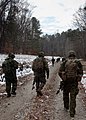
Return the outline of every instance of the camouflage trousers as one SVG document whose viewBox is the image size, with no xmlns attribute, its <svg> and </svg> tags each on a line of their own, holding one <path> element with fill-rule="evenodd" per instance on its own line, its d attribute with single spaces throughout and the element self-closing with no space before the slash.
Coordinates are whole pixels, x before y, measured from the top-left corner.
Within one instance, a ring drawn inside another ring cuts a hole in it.
<svg viewBox="0 0 86 120">
<path fill-rule="evenodd" d="M 79 91 L 78 86 L 77 84 L 68 84 L 64 85 L 63 95 L 64 107 L 64 108 L 69 109 L 70 109 L 70 116 L 74 116 L 75 115 L 76 101 L 76 97 Z"/>
<path fill-rule="evenodd" d="M 41 76 L 43 77 L 39 76 L 35 76 L 34 80 L 36 83 L 36 92 L 37 92 L 41 91 L 46 83 L 46 81 L 45 77 Z"/>
<path fill-rule="evenodd" d="M 13 82 L 6 80 L 6 90 L 7 94 L 10 94 L 11 92 L 15 92 L 17 88 L 17 80 L 14 80 Z M 11 87 L 12 85 L 12 89 Z"/>
</svg>

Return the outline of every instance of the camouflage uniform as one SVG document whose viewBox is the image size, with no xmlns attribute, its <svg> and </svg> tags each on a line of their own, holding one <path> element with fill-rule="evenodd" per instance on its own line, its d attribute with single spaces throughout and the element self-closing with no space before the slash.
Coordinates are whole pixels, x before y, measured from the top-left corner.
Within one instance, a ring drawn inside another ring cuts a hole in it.
<svg viewBox="0 0 86 120">
<path fill-rule="evenodd" d="M 81 77 L 83 75 L 83 71 L 81 62 L 78 60 L 77 59 L 77 63 L 79 70 L 77 70 L 77 76 L 74 78 L 70 77 L 72 78 L 67 78 L 66 76 L 66 79 L 62 77 L 62 74 L 65 73 L 65 65 L 67 61 L 66 59 L 64 62 L 63 60 L 63 64 L 62 62 L 61 66 L 59 70 L 59 74 L 61 78 L 62 78 L 64 82 L 63 97 L 64 104 L 64 108 L 68 110 L 70 107 L 70 116 L 73 117 L 74 117 L 75 113 L 76 103 L 76 97 L 79 91 L 78 86 L 78 82 L 82 79 L 79 79 L 79 75 Z M 75 52 L 71 51 L 70 50 L 69 54 L 68 58 L 69 57 L 68 59 L 72 59 L 70 58 L 75 59 L 76 59 L 75 56 Z M 69 96 L 70 94 L 70 98 Z"/>
<path fill-rule="evenodd" d="M 6 87 L 7 97 L 10 97 L 11 96 L 11 92 L 13 95 L 16 95 L 16 92 L 15 92 L 17 88 L 17 83 L 16 70 L 18 67 L 18 62 L 15 60 L 14 59 L 15 55 L 14 57 L 14 54 L 11 53 L 7 56 L 9 57 L 5 59 L 5 60 L 2 64 L 3 72 L 5 73 Z M 12 85 L 12 91 L 11 90 L 11 83 Z M 8 66 L 7 67 L 7 65 L 8 65 Z M 10 68 L 12 69 L 9 69 Z"/>
<path fill-rule="evenodd" d="M 44 53 L 40 52 L 38 56 L 33 62 L 34 64 L 34 61 L 40 58 L 42 58 L 44 65 L 42 72 L 41 70 L 39 71 L 40 70 L 35 70 L 34 65 L 33 63 L 32 68 L 32 69 L 34 72 L 34 79 L 33 84 L 36 83 L 36 88 L 37 96 L 42 95 L 42 92 L 41 91 L 46 83 L 46 72 L 47 74 L 47 80 L 49 77 L 49 71 L 48 64 L 45 58 L 44 57 Z"/>
<path fill-rule="evenodd" d="M 53 56 L 52 58 L 52 66 L 54 66 L 54 65 L 55 60 Z"/>
</svg>

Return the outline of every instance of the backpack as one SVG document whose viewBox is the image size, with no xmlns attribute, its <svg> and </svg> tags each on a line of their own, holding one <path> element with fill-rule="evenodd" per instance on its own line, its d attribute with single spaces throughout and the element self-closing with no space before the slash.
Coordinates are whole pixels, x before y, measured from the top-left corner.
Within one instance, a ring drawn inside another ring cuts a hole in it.
<svg viewBox="0 0 86 120">
<path fill-rule="evenodd" d="M 10 59 L 6 59 L 2 65 L 3 71 L 3 73 L 7 74 L 12 73 L 12 70 L 14 66 L 13 65 L 13 61 Z"/>
<path fill-rule="evenodd" d="M 33 62 L 32 68 L 34 72 L 35 71 L 40 72 L 44 70 L 44 62 L 43 58 L 39 57 L 41 58 L 37 57 L 39 58 L 36 58 Z"/>
<path fill-rule="evenodd" d="M 76 78 L 77 74 L 78 67 L 76 59 L 68 59 L 66 63 L 65 64 L 65 73 L 67 78 Z"/>
</svg>

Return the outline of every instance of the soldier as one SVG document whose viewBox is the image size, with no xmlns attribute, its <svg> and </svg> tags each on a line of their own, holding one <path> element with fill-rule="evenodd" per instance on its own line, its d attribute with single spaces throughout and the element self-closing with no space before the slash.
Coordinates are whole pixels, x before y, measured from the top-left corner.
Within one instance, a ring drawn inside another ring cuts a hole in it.
<svg viewBox="0 0 86 120">
<path fill-rule="evenodd" d="M 53 56 L 52 59 L 52 66 L 54 66 L 55 60 Z"/>
<path fill-rule="evenodd" d="M 16 95 L 17 83 L 16 70 L 17 68 L 18 70 L 18 63 L 15 59 L 14 61 L 15 55 L 13 53 L 9 53 L 8 56 L 2 64 L 3 73 L 5 74 L 6 86 L 7 97 L 10 97 L 12 95 L 10 94 L 15 95 Z M 11 89 L 11 84 L 12 86 L 12 92 Z"/>
<path fill-rule="evenodd" d="M 60 60 L 60 58 L 57 58 L 56 60 L 57 64 Z"/>
<path fill-rule="evenodd" d="M 83 74 L 83 70 L 82 65 L 80 61 L 76 59 L 76 55 L 74 51 L 70 51 L 68 57 L 68 59 L 64 60 L 61 65 L 59 71 L 59 75 L 62 79 L 64 81 L 63 96 L 64 106 L 65 110 L 71 109 L 70 110 L 70 118 L 71 116 L 73 120 L 74 118 L 74 117 L 76 110 L 75 112 L 76 104 L 76 97 L 79 91 L 78 86 L 78 82 L 81 81 L 81 78 Z"/>
<path fill-rule="evenodd" d="M 65 57 L 63 57 L 62 60 L 62 62 L 65 61 Z"/>
<path fill-rule="evenodd" d="M 32 65 L 32 69 L 34 72 L 34 78 L 33 85 L 35 81 L 36 84 L 36 88 L 37 96 L 42 96 L 43 95 L 41 91 L 46 83 L 46 73 L 47 75 L 47 80 L 49 77 L 49 71 L 48 64 L 45 58 L 44 57 L 44 52 L 40 52 L 38 55 L 38 57 L 34 60 Z"/>
</svg>

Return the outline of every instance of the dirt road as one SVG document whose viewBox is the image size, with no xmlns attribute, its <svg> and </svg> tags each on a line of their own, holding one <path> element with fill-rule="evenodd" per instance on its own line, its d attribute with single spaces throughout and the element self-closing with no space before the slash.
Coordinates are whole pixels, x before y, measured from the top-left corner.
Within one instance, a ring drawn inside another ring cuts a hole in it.
<svg viewBox="0 0 86 120">
<path fill-rule="evenodd" d="M 17 89 L 17 93 L 16 97 L 5 98 L 0 101 L 0 120 L 62 120 L 62 119 L 66 120 L 70 120 L 69 112 L 64 111 L 63 107 L 62 92 L 61 92 L 57 95 L 56 96 L 56 92 L 59 86 L 60 80 L 60 79 L 57 73 L 58 72 L 59 64 L 56 63 L 55 67 L 50 66 L 50 77 L 47 81 L 47 83 L 43 90 L 43 96 L 39 98 L 40 97 L 36 97 L 36 93 L 34 89 L 33 91 L 31 90 L 32 84 L 33 76 L 29 76 L 25 78 L 24 77 L 24 81 L 26 78 L 26 82 L 22 86 Z M 86 103 L 85 98 L 86 100 L 86 93 L 85 95 L 81 85 L 79 85 L 80 89 L 80 92 L 77 97 L 77 104 L 76 111 L 75 120 L 86 120 Z"/>
</svg>

